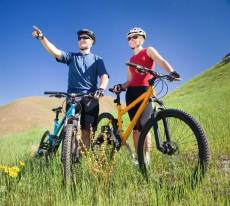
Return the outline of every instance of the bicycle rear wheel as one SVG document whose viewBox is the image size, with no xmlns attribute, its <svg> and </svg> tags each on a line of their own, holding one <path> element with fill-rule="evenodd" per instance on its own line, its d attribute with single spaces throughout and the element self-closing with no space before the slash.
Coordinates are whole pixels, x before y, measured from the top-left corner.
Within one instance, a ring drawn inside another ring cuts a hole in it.
<svg viewBox="0 0 230 206">
<path fill-rule="evenodd" d="M 158 181 L 163 181 L 168 184 L 173 184 L 177 185 L 186 183 L 188 181 L 194 186 L 203 176 L 207 171 L 209 160 L 209 151 L 207 138 L 203 130 L 197 121 L 185 112 L 174 109 L 167 109 L 157 113 L 156 122 L 158 129 L 159 137 L 161 141 L 164 152 L 156 149 L 149 145 L 149 149 L 145 144 L 146 136 L 149 132 L 152 138 L 154 135 L 153 123 L 154 119 L 152 118 L 146 123 L 140 135 L 138 146 L 138 159 L 141 171 L 148 178 L 152 178 Z M 167 134 L 170 138 L 170 141 L 166 139 Z"/>
</svg>

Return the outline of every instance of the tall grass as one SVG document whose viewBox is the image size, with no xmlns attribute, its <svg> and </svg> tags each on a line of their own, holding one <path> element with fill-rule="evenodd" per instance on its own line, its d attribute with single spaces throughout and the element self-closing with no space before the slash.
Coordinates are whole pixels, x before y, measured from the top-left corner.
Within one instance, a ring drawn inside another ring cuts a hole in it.
<svg viewBox="0 0 230 206">
<path fill-rule="evenodd" d="M 15 178 L 11 178 L 1 173 L 0 180 L 0 205 L 90 205 L 228 205 L 230 199 L 229 192 L 229 177 L 216 167 L 212 166 L 207 177 L 204 180 L 202 184 L 200 184 L 194 189 L 188 186 L 181 187 L 181 186 L 161 184 L 153 179 L 150 179 L 148 183 L 140 173 L 138 168 L 132 164 L 130 158 L 125 150 L 123 150 L 115 156 L 115 161 L 112 172 L 108 180 L 108 184 L 106 184 L 106 179 L 101 173 L 95 172 L 87 159 L 80 164 L 76 166 L 75 170 L 76 180 L 76 187 L 65 188 L 62 182 L 62 165 L 59 156 L 48 164 L 43 160 L 31 158 L 29 149 L 27 149 L 16 157 L 6 158 L 5 162 L 9 161 L 12 164 L 23 157 L 26 164 L 25 170 L 22 170 L 21 177 Z M 26 146 L 28 148 L 32 145 L 32 142 Z M 12 143 L 11 148 L 17 145 Z M 27 155 L 23 155 L 26 151 Z M 5 142 L 1 147 L 5 145 L 6 141 Z"/>
<path fill-rule="evenodd" d="M 145 178 L 140 174 L 138 167 L 132 164 L 130 156 L 124 148 L 116 154 L 112 169 L 105 166 L 99 173 L 95 168 L 97 167 L 90 154 L 84 158 L 82 162 L 75 167 L 76 185 L 68 188 L 64 187 L 62 180 L 62 166 L 59 155 L 48 164 L 42 159 L 35 159 L 32 154 L 33 147 L 38 144 L 43 130 L 34 130 L 21 134 L 10 136 L 0 139 L 0 164 L 12 166 L 17 164 L 19 160 L 24 160 L 26 165 L 19 177 L 15 178 L 10 177 L 2 172 L 0 172 L 0 205 L 50 205 L 140 205 L 230 205 L 230 116 L 230 112 L 229 108 L 230 102 L 230 64 L 223 67 L 212 69 L 201 75 L 168 96 L 165 100 L 166 106 L 182 109 L 193 115 L 202 125 L 207 135 L 212 155 L 208 173 L 202 183 L 198 184 L 196 188 L 192 188 L 188 185 L 181 185 L 179 176 L 175 184 L 166 184 L 152 178 L 147 182 Z M 156 160 L 156 165 L 161 163 Z"/>
</svg>

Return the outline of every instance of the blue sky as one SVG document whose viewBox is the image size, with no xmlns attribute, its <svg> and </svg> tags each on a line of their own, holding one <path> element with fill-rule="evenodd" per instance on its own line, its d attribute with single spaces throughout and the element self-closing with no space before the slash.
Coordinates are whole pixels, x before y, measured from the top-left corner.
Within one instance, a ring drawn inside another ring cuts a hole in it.
<svg viewBox="0 0 230 206">
<path fill-rule="evenodd" d="M 71 51 L 77 51 L 76 31 L 82 28 L 89 28 L 95 31 L 98 41 L 91 51 L 103 57 L 110 76 L 109 86 L 125 81 L 127 73 L 125 63 L 130 57 L 132 53 L 127 43 L 126 34 L 129 29 L 135 26 L 142 27 L 147 33 L 147 38 L 144 46 L 154 46 L 181 75 L 184 81 L 175 84 L 174 88 L 179 86 L 216 63 L 225 55 L 230 52 L 230 28 L 229 24 L 230 14 L 230 0 L 144 0 L 140 1 L 134 0 L 96 0 L 92 1 L 64 0 L 0 0 L 0 20 L 1 24 L 0 43 L 0 105 L 8 103 L 15 99 L 30 96 L 42 96 L 44 90 L 54 90 L 67 91 L 67 77 L 68 67 L 55 61 L 31 35 L 33 25 L 40 27 L 49 40 L 62 50 Z"/>
</svg>

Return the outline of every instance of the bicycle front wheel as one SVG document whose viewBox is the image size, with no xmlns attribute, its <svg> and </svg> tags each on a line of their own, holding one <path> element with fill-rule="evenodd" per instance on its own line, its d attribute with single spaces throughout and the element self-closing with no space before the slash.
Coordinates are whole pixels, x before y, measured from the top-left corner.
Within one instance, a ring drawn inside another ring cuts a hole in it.
<svg viewBox="0 0 230 206">
<path fill-rule="evenodd" d="M 64 181 L 65 183 L 70 181 L 72 177 L 72 173 L 73 155 L 72 150 L 75 139 L 75 132 L 72 124 L 68 124 L 65 129 L 65 134 L 64 138 L 62 142 L 62 152 L 61 156 L 62 156 L 63 167 L 63 171 Z"/>
<path fill-rule="evenodd" d="M 166 109 L 157 113 L 155 120 L 152 118 L 146 123 L 140 135 L 138 146 L 138 159 L 141 170 L 146 177 L 163 181 L 169 184 L 175 183 L 176 184 L 183 184 L 188 181 L 194 185 L 207 171 L 209 160 L 209 151 L 207 138 L 203 130 L 197 121 L 189 115 L 181 110 L 171 109 Z M 153 148 L 153 143 L 146 144 L 146 138 L 147 134 L 153 137 L 154 135 L 154 121 L 155 121 L 162 149 Z"/>
<path fill-rule="evenodd" d="M 49 130 L 46 130 L 42 136 L 40 142 L 38 149 L 35 155 L 35 157 L 45 157 L 45 159 L 48 163 L 48 159 L 50 158 L 48 158 L 51 152 L 51 148 L 52 146 L 49 138 L 50 134 Z"/>
<path fill-rule="evenodd" d="M 108 161 L 112 159 L 116 146 L 118 143 L 114 137 L 114 132 L 116 129 L 114 123 L 115 120 L 112 114 L 108 113 L 103 113 L 99 115 L 95 131 L 94 132 L 94 138 L 92 142 L 92 150 L 94 151 L 94 155 L 97 156 L 97 159 L 106 158 L 106 161 Z"/>
</svg>

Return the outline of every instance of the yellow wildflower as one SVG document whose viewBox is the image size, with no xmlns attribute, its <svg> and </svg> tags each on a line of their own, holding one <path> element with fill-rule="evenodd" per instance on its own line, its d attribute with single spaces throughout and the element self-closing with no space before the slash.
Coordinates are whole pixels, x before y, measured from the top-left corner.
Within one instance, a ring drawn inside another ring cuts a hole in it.
<svg viewBox="0 0 230 206">
<path fill-rule="evenodd" d="M 18 172 L 16 172 L 13 170 L 9 170 L 8 176 L 9 175 L 11 177 L 17 177 L 18 176 Z"/>
<path fill-rule="evenodd" d="M 7 167 L 3 165 L 0 165 L 0 170 L 5 170 Z"/>
<path fill-rule="evenodd" d="M 21 170 L 21 168 L 16 166 L 11 166 L 13 167 L 2 165 L 0 165 L 0 171 L 4 171 L 7 175 L 14 178 L 18 176 Z M 25 163 L 23 161 L 19 161 L 20 166 L 23 167 L 25 166 Z"/>
<path fill-rule="evenodd" d="M 7 175 L 9 173 L 10 167 L 5 167 L 4 171 Z"/>
<path fill-rule="evenodd" d="M 15 166 L 13 167 L 11 167 L 10 170 L 14 172 L 20 172 L 20 168 Z"/>
<path fill-rule="evenodd" d="M 19 162 L 20 166 L 24 167 L 25 166 L 25 162 L 24 162 L 20 160 Z"/>
</svg>

